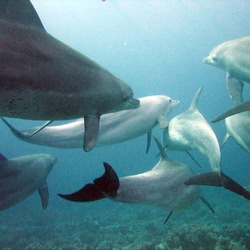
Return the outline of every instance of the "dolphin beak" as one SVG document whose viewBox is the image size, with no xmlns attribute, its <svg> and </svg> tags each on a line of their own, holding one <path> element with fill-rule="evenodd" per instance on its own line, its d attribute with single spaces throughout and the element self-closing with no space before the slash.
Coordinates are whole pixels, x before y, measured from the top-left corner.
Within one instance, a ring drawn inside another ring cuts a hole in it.
<svg viewBox="0 0 250 250">
<path fill-rule="evenodd" d="M 130 98 L 128 101 L 131 106 L 131 108 L 135 109 L 139 107 L 140 105 L 140 101 L 138 99 L 134 98 Z"/>
<path fill-rule="evenodd" d="M 172 100 L 172 104 L 174 108 L 175 107 L 179 105 L 180 103 L 180 101 L 178 100 Z"/>
<path fill-rule="evenodd" d="M 203 62 L 207 64 L 211 64 L 213 60 L 212 59 L 210 56 L 205 57 L 203 58 Z"/>
</svg>

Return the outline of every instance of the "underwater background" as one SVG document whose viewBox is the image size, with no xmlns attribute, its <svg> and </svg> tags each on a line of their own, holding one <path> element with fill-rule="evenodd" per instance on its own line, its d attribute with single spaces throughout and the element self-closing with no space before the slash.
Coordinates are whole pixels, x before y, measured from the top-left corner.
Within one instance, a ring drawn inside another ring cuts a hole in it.
<svg viewBox="0 0 250 250">
<path fill-rule="evenodd" d="M 0 249 L 61 249 L 65 250 L 78 249 L 115 249 L 119 250 L 140 249 L 250 249 L 250 205 L 249 201 L 225 189 L 203 186 L 202 193 L 216 210 L 214 215 L 199 201 L 188 209 L 174 213 L 166 225 L 163 224 L 169 212 L 154 206 L 124 204 L 105 199 L 90 203 L 75 203 L 66 201 L 58 197 L 57 193 L 72 193 L 103 174 L 103 161 L 108 162 L 116 171 L 119 177 L 141 173 L 151 169 L 159 160 L 156 144 L 152 141 L 150 152 L 146 154 L 146 135 L 120 144 L 96 148 L 87 153 L 80 149 L 59 149 L 29 144 L 15 138 L 1 121 L 0 126 L 1 133 L 0 148 L 2 154 L 9 158 L 34 153 L 49 153 L 58 158 L 58 162 L 54 167 L 47 180 L 50 193 L 49 207 L 43 211 L 37 192 L 19 204 L 1 212 L 0 217 Z M 216 45 L 228 40 L 250 35 L 250 0 L 213 0 L 207 1 L 171 0 L 88 0 L 50 0 L 31 0 L 47 31 L 54 36 L 92 59 L 126 82 L 133 88 L 135 97 L 140 97 L 161 94 L 180 100 L 179 106 L 174 109 L 169 118 L 176 116 L 187 109 L 195 93 L 199 87 L 203 88 L 199 104 L 199 110 L 208 121 L 234 105 L 227 93 L 226 86 L 225 71 L 206 65 L 202 61 Z M 250 156 L 231 139 L 222 149 L 222 171 L 244 186 L 250 186 Z M 196 172 L 211 171 L 206 158 L 196 152 L 192 153 L 202 166 L 202 170 L 183 152 L 169 152 L 169 157 L 187 164 Z M 43 124 L 43 122 L 8 118 L 10 122 L 20 130 Z M 211 125 L 221 143 L 226 131 L 224 121 Z M 245 83 L 244 98 L 249 100 L 250 92 L 250 85 Z M 158 125 L 152 133 L 161 140 L 162 132 Z M 66 123 L 57 121 L 53 125 Z"/>
</svg>

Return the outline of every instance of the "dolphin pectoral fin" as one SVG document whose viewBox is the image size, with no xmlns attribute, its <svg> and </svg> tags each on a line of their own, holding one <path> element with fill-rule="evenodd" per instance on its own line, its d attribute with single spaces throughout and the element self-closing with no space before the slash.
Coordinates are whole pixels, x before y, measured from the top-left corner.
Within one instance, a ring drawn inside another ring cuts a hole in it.
<svg viewBox="0 0 250 250">
<path fill-rule="evenodd" d="M 250 110 L 250 100 L 249 100 L 245 102 L 244 103 L 237 106 L 223 113 L 212 120 L 212 123 L 215 123 L 221 120 L 236 114 Z"/>
<path fill-rule="evenodd" d="M 217 186 L 221 187 L 222 186 L 227 189 L 239 195 L 244 197 L 249 200 L 250 200 L 250 192 L 249 192 L 243 187 L 239 184 L 223 173 L 218 171 L 214 171 L 212 172 L 204 173 L 192 176 L 184 182 L 187 185 L 202 185 Z"/>
<path fill-rule="evenodd" d="M 27 135 L 18 130 L 8 122 L 5 118 L 1 117 L 2 121 L 8 126 L 13 134 L 17 137 L 24 140 L 29 138 L 30 136 L 31 135 Z"/>
<path fill-rule="evenodd" d="M 46 123 L 34 131 L 31 135 L 27 136 L 27 137 L 31 137 L 30 138 L 42 130 L 46 127 L 53 122 L 52 120 L 47 122 Z"/>
<path fill-rule="evenodd" d="M 113 197 L 117 195 L 117 192 L 119 188 L 119 180 L 116 173 L 112 167 L 107 163 L 103 163 L 105 168 L 105 172 L 102 176 L 98 178 L 93 181 L 95 183 L 90 183 L 86 185 L 81 189 L 71 194 L 64 195 L 62 194 L 57 194 L 62 198 L 72 201 L 77 202 L 86 202 L 93 201 L 108 197 Z"/>
<path fill-rule="evenodd" d="M 227 89 L 230 96 L 233 101 L 237 104 L 241 104 L 243 102 L 242 93 L 244 85 L 243 82 L 231 76 L 229 75 L 231 74 L 227 74 L 226 79 L 227 85 Z"/>
<path fill-rule="evenodd" d="M 220 145 L 220 149 L 222 149 L 222 148 L 226 142 L 227 142 L 230 137 L 229 133 L 226 133 L 226 134 L 223 139 Z"/>
<path fill-rule="evenodd" d="M 84 139 L 84 143 L 83 145 L 84 151 L 88 152 L 89 151 L 94 148 L 97 142 L 98 137 L 99 129 L 100 116 L 87 115 L 85 116 L 84 117 L 84 124 L 85 128 Z"/>
<path fill-rule="evenodd" d="M 147 141 L 146 154 L 148 153 L 150 148 L 152 135 L 152 129 L 151 131 L 147 133 Z"/>
<path fill-rule="evenodd" d="M 166 224 L 173 213 L 173 211 L 170 211 L 170 212 L 164 222 L 164 226 Z"/>
<path fill-rule="evenodd" d="M 215 212 L 213 208 L 210 204 L 205 197 L 201 196 L 199 197 L 206 206 L 210 209 L 212 213 L 216 213 Z"/>
<path fill-rule="evenodd" d="M 88 202 L 98 200 L 106 197 L 106 195 L 101 192 L 95 184 L 90 183 L 86 185 L 81 189 L 71 194 L 64 195 L 62 194 L 58 194 L 61 198 L 72 201 L 77 202 Z"/>
<path fill-rule="evenodd" d="M 201 167 L 201 166 L 198 162 L 189 151 L 186 151 L 186 152 L 191 159 L 199 166 L 200 169 Z"/>
<path fill-rule="evenodd" d="M 49 200 L 49 192 L 46 180 L 45 183 L 39 188 L 38 189 L 38 193 L 39 193 L 42 205 L 42 208 L 45 209 L 47 208 Z"/>
</svg>

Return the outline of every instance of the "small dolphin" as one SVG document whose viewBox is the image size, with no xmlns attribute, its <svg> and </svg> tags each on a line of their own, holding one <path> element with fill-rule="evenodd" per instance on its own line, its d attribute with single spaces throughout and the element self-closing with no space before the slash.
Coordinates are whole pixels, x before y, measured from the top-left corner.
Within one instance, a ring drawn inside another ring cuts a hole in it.
<svg viewBox="0 0 250 250">
<path fill-rule="evenodd" d="M 12 206 L 20 202 L 25 199 L 37 190 L 38 190 L 41 199 L 43 210 L 47 207 L 49 198 L 49 194 L 46 179 L 57 159 L 48 154 L 35 154 L 18 157 L 9 160 L 4 156 L 0 153 L 0 210 L 3 210 Z"/>
<path fill-rule="evenodd" d="M 250 36 L 246 36 L 248 37 L 243 37 L 225 42 L 217 46 L 210 52 L 209 56 L 205 57 L 203 61 L 207 64 L 223 69 L 227 72 L 227 86 L 230 97 L 238 104 L 242 103 L 242 98 L 243 82 L 250 83 Z"/>
<path fill-rule="evenodd" d="M 163 128 L 168 126 L 168 121 L 166 117 L 179 103 L 179 100 L 174 100 L 167 96 L 163 95 L 157 95 L 153 96 L 150 96 L 139 98 L 140 104 L 139 108 L 132 110 L 125 110 L 103 115 L 100 120 L 100 126 L 98 140 L 96 146 L 104 146 L 123 142 L 135 138 L 148 132 L 148 138 L 147 151 L 148 151 L 150 143 L 152 129 L 158 124 Z M 82 139 L 84 135 L 84 120 L 82 119 L 66 124 L 57 126 L 48 126 L 34 135 L 32 134 L 40 128 L 36 127 L 27 130 L 19 131 L 11 125 L 3 118 L 2 118 L 11 130 L 14 135 L 23 140 L 31 143 L 60 148 L 77 148 L 82 146 Z"/>
<path fill-rule="evenodd" d="M 220 147 L 216 136 L 214 132 L 211 127 L 206 120 L 198 110 L 198 103 L 200 95 L 202 89 L 200 88 L 196 93 L 194 97 L 188 110 L 170 120 L 168 128 L 164 129 L 163 136 L 163 141 L 166 148 L 170 150 L 185 151 L 192 150 L 196 150 L 200 152 L 207 157 L 211 168 L 212 168 L 212 172 L 202 174 L 193 176 L 186 180 L 184 184 L 191 185 L 197 184 L 200 185 L 205 185 L 222 186 L 238 194 L 243 196 L 248 199 L 250 199 L 250 193 L 237 183 L 223 173 L 221 171 L 221 158 Z"/>
<path fill-rule="evenodd" d="M 232 137 L 236 143 L 237 143 L 248 153 L 250 153 L 250 111 L 246 111 L 229 117 L 225 119 L 225 123 L 227 130 L 227 132 L 225 136 L 221 145 L 221 147 L 223 146 L 230 137 Z"/>
<path fill-rule="evenodd" d="M 93 61 L 56 39 L 46 32 L 33 6 L 29 0 L 6 0 L 0 2 L 0 115 L 24 119 L 41 120 L 64 120 L 84 117 L 85 123 L 84 150 L 89 152 L 95 145 L 97 140 L 99 128 L 99 119 L 102 114 L 113 112 L 126 109 L 133 109 L 139 107 L 139 101 L 133 98 L 133 91 L 127 84 L 113 75 L 105 69 Z"/>
<path fill-rule="evenodd" d="M 218 116 L 214 119 L 211 121 L 214 123 L 231 116 L 233 115 L 247 111 L 249 111 L 250 109 L 250 100 L 249 100 L 245 102 L 241 104 L 240 104 L 233 108 L 229 110 Z"/>
<path fill-rule="evenodd" d="M 100 177 L 94 180 L 94 183 L 90 183 L 86 185 L 81 189 L 74 193 L 65 195 L 61 194 L 57 194 L 61 197 L 68 200 L 78 202 L 86 202 L 98 200 L 107 197 L 117 202 L 135 204 L 147 204 L 161 207 L 170 211 L 170 213 L 165 222 L 165 224 L 173 212 L 174 211 L 178 211 L 189 207 L 193 204 L 200 198 L 204 201 L 207 206 L 214 212 L 212 208 L 200 194 L 200 189 L 196 186 L 186 186 L 183 182 L 193 174 L 192 170 L 186 165 L 180 162 L 170 160 L 164 151 L 158 140 L 155 138 L 161 155 L 161 159 L 158 163 L 152 170 L 139 174 L 125 177 L 118 179 L 117 175 L 113 168 L 108 163 L 104 163 L 105 173 Z"/>
</svg>

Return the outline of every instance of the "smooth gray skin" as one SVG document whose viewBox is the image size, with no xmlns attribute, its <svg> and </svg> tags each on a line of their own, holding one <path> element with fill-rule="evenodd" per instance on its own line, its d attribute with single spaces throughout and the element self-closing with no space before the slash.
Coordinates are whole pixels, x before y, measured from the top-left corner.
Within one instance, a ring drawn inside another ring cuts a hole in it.
<svg viewBox="0 0 250 250">
<path fill-rule="evenodd" d="M 163 143 L 167 150 L 174 150 L 181 151 L 196 150 L 206 156 L 213 171 L 220 171 L 220 162 L 221 158 L 220 147 L 216 136 L 213 130 L 201 113 L 199 112 L 198 107 L 198 103 L 200 95 L 202 89 L 200 88 L 196 93 L 188 110 L 184 112 L 170 120 L 168 128 L 164 129 L 163 136 Z"/>
<path fill-rule="evenodd" d="M 147 133 L 151 133 L 152 130 L 158 123 L 162 129 L 168 126 L 168 122 L 167 115 L 179 104 L 179 100 L 174 100 L 167 96 L 163 95 L 157 95 L 155 96 L 150 96 L 139 98 L 140 106 L 138 109 L 121 111 L 103 115 L 100 120 L 100 127 L 98 140 L 96 146 L 104 146 L 123 142 L 137 137 Z M 55 126 L 47 126 L 36 134 L 31 136 L 39 127 L 32 128 L 27 130 L 19 131 L 8 123 L 6 123 L 10 128 L 14 135 L 21 139 L 30 143 L 60 148 L 77 148 L 82 147 L 82 139 L 84 135 L 84 119 L 80 119 L 67 124 Z"/>
<path fill-rule="evenodd" d="M 46 179 L 57 159 L 48 154 L 33 154 L 19 157 L 8 160 L 1 155 L 0 156 L 0 210 L 3 210 L 15 205 L 28 197 L 33 193 L 38 190 L 41 198 L 43 208 L 47 207 L 49 196 Z"/>
<path fill-rule="evenodd" d="M 206 58 L 202 61 L 210 65 L 223 69 L 227 74 L 227 86 L 229 94 L 234 101 L 238 104 L 242 103 L 242 98 L 243 82 L 250 83 L 250 36 L 240 38 L 236 39 L 225 42 L 215 47 Z"/>
<path fill-rule="evenodd" d="M 133 91 L 128 85 L 88 58 L 64 44 L 47 33 L 42 24 L 34 8 L 29 0 L 5 0 L 0 3 L 0 108 L 0 115 L 25 119 L 40 120 L 63 120 L 84 117 L 86 131 L 84 141 L 84 147 L 85 151 L 91 150 L 95 145 L 97 139 L 99 127 L 99 119 L 102 114 L 113 112 L 126 109 L 133 109 L 139 107 L 139 101 L 133 98 Z"/>
<path fill-rule="evenodd" d="M 222 143 L 221 148 L 227 140 L 231 137 L 233 138 L 235 142 L 239 144 L 247 153 L 250 153 L 250 111 L 246 111 L 229 117 L 225 119 L 225 124 L 227 129 L 227 133 Z"/>
<path fill-rule="evenodd" d="M 110 197 L 112 200 L 124 203 L 139 204 L 146 204 L 158 206 L 170 211 L 178 211 L 189 207 L 195 203 L 200 197 L 200 191 L 199 186 L 194 185 L 188 186 L 184 184 L 185 180 L 193 175 L 193 171 L 186 165 L 180 162 L 170 160 L 167 156 L 162 148 L 160 148 L 158 143 L 161 155 L 161 159 L 152 170 L 136 175 L 124 177 L 119 179 L 120 183 L 120 187 L 115 197 Z"/>
</svg>

